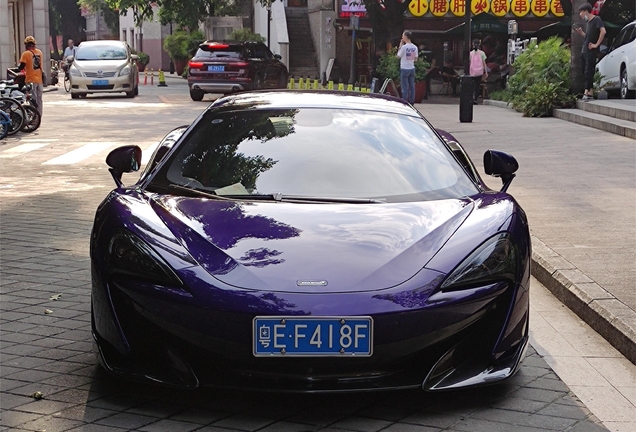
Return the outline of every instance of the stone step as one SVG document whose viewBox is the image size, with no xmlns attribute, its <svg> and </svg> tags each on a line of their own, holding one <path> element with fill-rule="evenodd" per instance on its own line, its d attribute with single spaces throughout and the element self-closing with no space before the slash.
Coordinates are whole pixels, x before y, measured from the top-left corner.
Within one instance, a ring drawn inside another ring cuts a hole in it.
<svg viewBox="0 0 636 432">
<path fill-rule="evenodd" d="M 636 139 L 636 123 L 632 121 L 620 119 L 597 113 L 591 112 L 585 109 L 556 109 L 553 113 L 554 117 L 579 124 L 591 127 L 619 135 Z M 585 102 L 588 104 L 595 102 Z"/>
<path fill-rule="evenodd" d="M 577 101 L 577 108 L 589 112 L 600 114 L 618 119 L 636 122 L 636 100 L 619 100 L 607 99 L 605 100 L 599 100 L 587 102 L 581 101 Z"/>
</svg>

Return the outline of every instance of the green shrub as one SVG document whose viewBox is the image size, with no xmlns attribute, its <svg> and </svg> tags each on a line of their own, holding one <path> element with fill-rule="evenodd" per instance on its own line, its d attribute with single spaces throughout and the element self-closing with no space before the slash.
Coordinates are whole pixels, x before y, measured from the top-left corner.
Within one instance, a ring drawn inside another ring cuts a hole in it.
<svg viewBox="0 0 636 432">
<path fill-rule="evenodd" d="M 239 41 L 247 41 L 264 42 L 267 40 L 259 34 L 253 33 L 251 29 L 247 28 L 243 28 L 241 29 L 236 29 L 229 35 L 229 39 Z"/>
<path fill-rule="evenodd" d="M 507 102 L 510 102 L 512 99 L 512 95 L 509 90 L 505 89 L 503 90 L 496 90 L 490 93 L 489 95 L 490 99 L 495 100 Z"/>
<path fill-rule="evenodd" d="M 541 117 L 550 116 L 554 108 L 569 106 L 574 102 L 574 96 L 570 92 L 570 49 L 563 45 L 561 38 L 551 38 L 538 44 L 531 44 L 515 61 L 514 65 L 516 72 L 509 78 L 507 90 L 509 91 L 514 108 L 523 112 L 524 116 Z"/>
<path fill-rule="evenodd" d="M 195 53 L 200 43 L 205 42 L 205 35 L 199 30 L 189 33 L 183 30 L 178 30 L 164 39 L 163 48 L 174 61 L 185 60 L 189 60 Z"/>
</svg>

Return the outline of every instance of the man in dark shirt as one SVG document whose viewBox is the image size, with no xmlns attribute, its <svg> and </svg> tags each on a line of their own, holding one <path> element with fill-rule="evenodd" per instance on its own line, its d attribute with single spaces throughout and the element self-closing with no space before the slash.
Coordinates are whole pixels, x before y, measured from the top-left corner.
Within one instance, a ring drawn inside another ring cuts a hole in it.
<svg viewBox="0 0 636 432">
<path fill-rule="evenodd" d="M 584 40 L 582 48 L 582 56 L 585 81 L 585 88 L 583 98 L 584 102 L 593 99 L 593 81 L 597 56 L 600 45 L 606 33 L 602 19 L 598 16 L 592 14 L 592 7 L 588 2 L 579 7 L 579 16 L 587 22 L 586 30 L 584 31 L 579 27 L 575 28 L 578 34 L 584 36 Z"/>
</svg>

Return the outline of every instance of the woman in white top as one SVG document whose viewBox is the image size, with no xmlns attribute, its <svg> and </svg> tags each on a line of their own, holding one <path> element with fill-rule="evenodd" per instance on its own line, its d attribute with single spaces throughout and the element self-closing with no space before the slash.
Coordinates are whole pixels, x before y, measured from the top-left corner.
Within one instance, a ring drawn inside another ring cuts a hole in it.
<svg viewBox="0 0 636 432">
<path fill-rule="evenodd" d="M 480 48 L 480 39 L 474 39 L 472 43 L 472 50 L 469 57 L 470 70 L 469 71 L 470 76 L 473 77 L 473 83 L 474 97 L 473 104 L 477 104 L 478 99 L 481 87 L 482 80 L 486 79 L 488 75 L 487 72 L 487 67 L 485 62 L 486 58 L 486 54 Z"/>
</svg>

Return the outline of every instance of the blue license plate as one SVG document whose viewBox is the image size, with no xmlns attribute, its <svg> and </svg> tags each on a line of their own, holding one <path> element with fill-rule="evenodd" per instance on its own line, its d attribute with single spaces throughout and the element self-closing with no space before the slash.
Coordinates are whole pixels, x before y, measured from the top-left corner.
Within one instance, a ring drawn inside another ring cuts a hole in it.
<svg viewBox="0 0 636 432">
<path fill-rule="evenodd" d="M 224 65 L 208 65 L 208 71 L 211 72 L 224 72 Z"/>
<path fill-rule="evenodd" d="M 105 86 L 109 84 L 108 80 L 92 80 L 92 85 L 97 86 Z"/>
<path fill-rule="evenodd" d="M 258 356 L 295 356 L 314 357 L 327 356 L 368 357 L 372 355 L 373 349 L 373 321 L 371 317 L 302 317 L 279 316 L 275 317 L 256 317 L 253 321 L 253 355 Z"/>
</svg>

